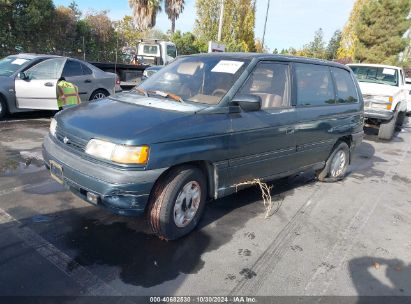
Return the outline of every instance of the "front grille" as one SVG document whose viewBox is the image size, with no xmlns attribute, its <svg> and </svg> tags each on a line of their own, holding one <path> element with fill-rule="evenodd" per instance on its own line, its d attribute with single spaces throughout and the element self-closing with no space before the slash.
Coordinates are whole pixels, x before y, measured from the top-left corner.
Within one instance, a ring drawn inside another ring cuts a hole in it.
<svg viewBox="0 0 411 304">
<path fill-rule="evenodd" d="M 57 127 L 56 134 L 56 136 L 57 140 L 69 148 L 70 148 L 77 151 L 84 152 L 87 144 L 87 140 L 81 139 L 70 134 L 66 131 L 59 127 Z"/>
</svg>

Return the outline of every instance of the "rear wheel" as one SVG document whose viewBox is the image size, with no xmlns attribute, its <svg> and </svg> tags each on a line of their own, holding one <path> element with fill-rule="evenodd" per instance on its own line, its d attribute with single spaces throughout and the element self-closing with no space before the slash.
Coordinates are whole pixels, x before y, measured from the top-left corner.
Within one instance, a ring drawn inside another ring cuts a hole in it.
<svg viewBox="0 0 411 304">
<path fill-rule="evenodd" d="M 317 171 L 317 179 L 324 182 L 330 182 L 337 181 L 343 179 L 345 175 L 348 168 L 350 156 L 350 151 L 347 143 L 340 141 L 336 145 L 326 162 L 325 167 L 321 170 Z"/>
<path fill-rule="evenodd" d="M 94 91 L 91 96 L 90 99 L 90 101 L 102 99 L 108 96 L 109 96 L 108 92 L 104 90 L 99 89 L 99 90 Z"/>
<path fill-rule="evenodd" d="M 181 237 L 191 232 L 197 225 L 203 213 L 205 205 L 207 184 L 204 175 L 198 168 L 191 166 L 181 166 L 173 169 L 163 178 L 157 183 L 150 199 L 150 203 L 148 213 L 148 218 L 152 229 L 160 238 L 168 240 L 173 240 Z"/>
<path fill-rule="evenodd" d="M 7 105 L 5 101 L 1 96 L 0 98 L 0 120 L 3 120 L 7 114 L 8 112 Z"/>
<path fill-rule="evenodd" d="M 394 134 L 396 125 L 397 124 L 398 112 L 395 112 L 394 116 L 390 121 L 386 122 L 380 124 L 378 135 L 378 138 L 384 140 L 391 140 Z"/>
</svg>

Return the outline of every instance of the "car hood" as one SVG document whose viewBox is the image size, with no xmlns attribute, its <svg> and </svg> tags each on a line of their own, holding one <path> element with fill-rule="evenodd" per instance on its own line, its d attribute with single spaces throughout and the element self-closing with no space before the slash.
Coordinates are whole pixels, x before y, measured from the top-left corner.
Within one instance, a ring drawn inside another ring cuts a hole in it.
<svg viewBox="0 0 411 304">
<path fill-rule="evenodd" d="M 363 95 L 382 96 L 394 96 L 400 92 L 399 87 L 395 86 L 380 84 L 375 83 L 359 82 L 359 84 L 361 91 Z"/>
<path fill-rule="evenodd" d="M 64 130 L 65 133 L 75 136 L 84 140 L 89 140 L 93 138 L 97 138 L 120 144 L 134 145 L 155 143 L 186 138 L 189 134 L 194 135 L 190 127 L 197 123 L 193 120 L 198 120 L 198 116 L 193 108 L 187 107 L 184 112 L 180 108 L 182 105 L 173 101 L 163 100 L 152 98 L 140 98 L 138 103 L 129 103 L 115 100 L 115 97 L 92 102 L 86 102 L 74 107 L 68 108 L 56 115 L 59 130 Z M 201 130 L 195 136 L 207 135 L 204 130 Z M 169 110 L 174 106 L 176 110 Z M 157 104 L 154 106 L 147 106 L 151 104 Z M 162 103 L 163 108 L 159 108 Z"/>
</svg>

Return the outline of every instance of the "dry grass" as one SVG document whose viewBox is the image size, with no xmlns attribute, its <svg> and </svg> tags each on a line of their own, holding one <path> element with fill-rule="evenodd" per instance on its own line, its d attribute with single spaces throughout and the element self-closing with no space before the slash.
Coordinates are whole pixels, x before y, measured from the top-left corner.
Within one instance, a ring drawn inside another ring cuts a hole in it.
<svg viewBox="0 0 411 304">
<path fill-rule="evenodd" d="M 265 214 L 265 218 L 269 218 L 272 214 L 278 210 L 280 205 L 278 207 L 274 212 L 272 212 L 273 208 L 273 203 L 271 195 L 271 191 L 272 187 L 258 179 L 254 179 L 254 180 L 244 182 L 237 184 L 236 185 L 236 191 L 238 191 L 238 187 L 248 185 L 252 186 L 253 185 L 258 185 L 260 188 L 262 196 L 263 203 L 266 211 Z"/>
</svg>

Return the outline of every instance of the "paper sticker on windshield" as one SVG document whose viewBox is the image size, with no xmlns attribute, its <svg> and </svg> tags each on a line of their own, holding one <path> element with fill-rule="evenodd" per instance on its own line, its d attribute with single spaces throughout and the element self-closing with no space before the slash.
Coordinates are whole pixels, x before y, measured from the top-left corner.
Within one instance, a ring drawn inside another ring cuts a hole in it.
<svg viewBox="0 0 411 304">
<path fill-rule="evenodd" d="M 10 63 L 16 65 L 21 65 L 27 62 L 29 60 L 18 58 L 20 59 L 15 59 L 15 60 Z"/>
<path fill-rule="evenodd" d="M 383 74 L 388 75 L 395 75 L 395 69 L 385 68 L 384 67 Z"/>
<path fill-rule="evenodd" d="M 244 63 L 245 62 L 235 61 L 221 60 L 211 71 L 211 72 L 226 73 L 234 74 L 241 68 Z"/>
</svg>

